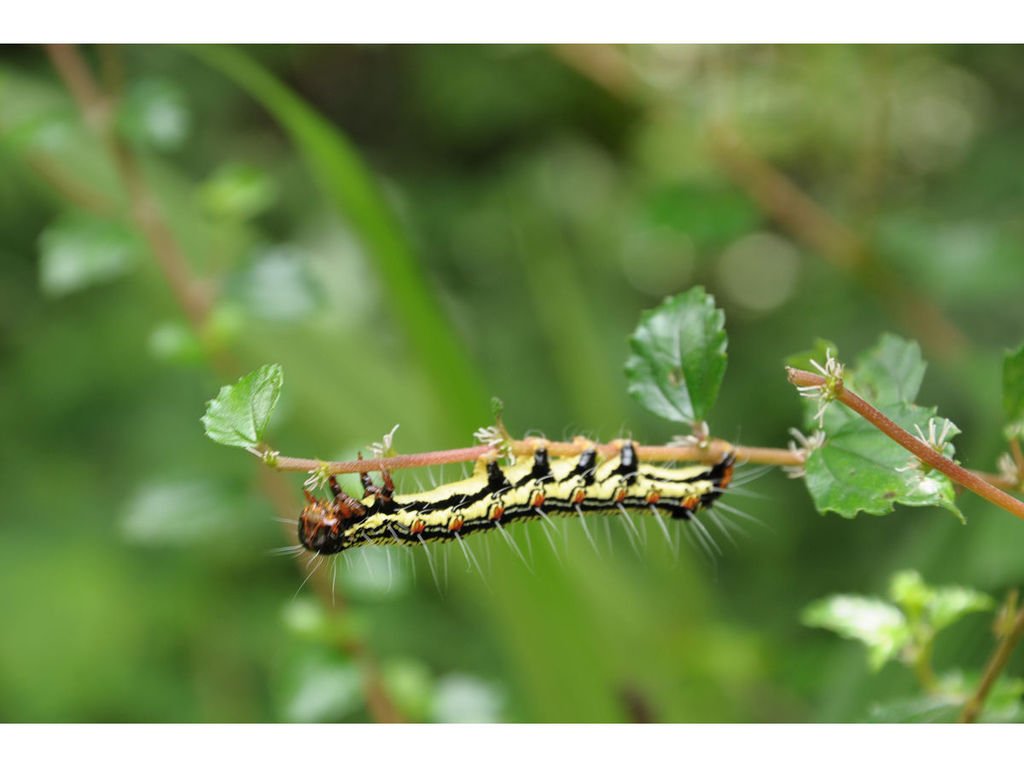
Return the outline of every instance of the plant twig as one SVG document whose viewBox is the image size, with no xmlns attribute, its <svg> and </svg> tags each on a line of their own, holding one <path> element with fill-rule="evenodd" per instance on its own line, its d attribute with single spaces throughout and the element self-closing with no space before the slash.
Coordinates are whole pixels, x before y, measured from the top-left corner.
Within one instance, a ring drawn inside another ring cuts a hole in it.
<svg viewBox="0 0 1024 768">
<path fill-rule="evenodd" d="M 54 65 L 79 108 L 86 123 L 108 147 L 130 204 L 132 221 L 148 242 L 174 296 L 195 332 L 201 332 L 209 316 L 213 297 L 195 275 L 163 216 L 157 199 L 147 184 L 139 161 L 128 145 L 117 134 L 112 120 L 113 99 L 102 90 L 78 48 L 68 45 L 50 45 L 47 51 Z M 356 638 L 343 642 L 343 649 L 358 660 L 363 670 L 364 697 L 371 716 L 376 722 L 401 722 L 402 718 L 383 682 L 375 656 L 365 643 Z M 277 476 L 266 472 L 264 481 L 268 494 L 284 514 L 292 514 L 290 495 Z M 337 598 L 321 571 L 311 580 L 320 597 L 332 610 L 343 611 L 344 603 Z M 122 74 L 113 49 L 105 48 L 101 53 L 104 71 L 110 87 L 119 88 Z M 225 355 L 217 355 L 210 362 L 224 374 L 235 366 Z M 295 528 L 289 525 L 286 535 L 294 542 Z"/>
<path fill-rule="evenodd" d="M 973 723 L 981 713 L 986 699 L 999 676 L 1006 665 L 1014 649 L 1024 634 L 1024 606 L 1015 615 L 1013 623 L 1003 636 L 988 663 L 978 687 L 962 710 L 958 719 L 958 723 Z"/>
<path fill-rule="evenodd" d="M 991 484 L 977 474 L 964 468 L 937 452 L 930 446 L 905 430 L 867 402 L 848 389 L 838 380 L 835 390 L 837 399 L 860 415 L 923 462 L 943 473 L 956 483 L 1024 520 L 1024 503 Z M 803 370 L 786 367 L 789 382 L 799 387 L 823 387 L 827 381 L 825 377 Z"/>
<path fill-rule="evenodd" d="M 335 475 L 379 470 L 421 467 L 475 461 L 497 449 L 493 446 L 480 445 L 471 447 L 343 462 L 325 462 L 314 459 L 276 456 L 269 463 L 278 470 L 306 472 L 322 470 Z M 738 462 L 784 466 L 798 466 L 803 463 L 801 457 L 789 449 L 740 446 L 716 439 L 711 441 L 707 447 L 676 445 L 636 445 L 638 457 L 645 461 L 698 461 L 709 464 L 719 461 L 728 453 L 732 453 Z M 552 456 L 572 456 L 580 454 L 588 445 L 582 442 L 552 442 L 536 439 L 510 441 L 510 453 L 517 455 L 531 455 L 542 444 Z M 601 456 L 613 456 L 620 450 L 621 442 L 593 445 Z"/>
</svg>

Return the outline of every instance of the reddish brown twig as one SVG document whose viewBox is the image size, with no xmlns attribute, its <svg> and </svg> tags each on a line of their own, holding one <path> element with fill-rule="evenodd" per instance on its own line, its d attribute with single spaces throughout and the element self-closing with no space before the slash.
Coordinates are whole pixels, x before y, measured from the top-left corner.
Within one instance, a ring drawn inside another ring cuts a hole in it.
<svg viewBox="0 0 1024 768">
<path fill-rule="evenodd" d="M 962 467 L 939 453 L 926 443 L 909 433 L 870 404 L 845 387 L 840 379 L 834 389 L 838 400 L 856 412 L 923 462 L 943 473 L 956 483 L 1024 520 L 1024 503 L 991 484 L 977 474 Z M 825 387 L 826 378 L 817 374 L 798 369 L 786 367 L 789 382 L 799 387 Z"/>
</svg>

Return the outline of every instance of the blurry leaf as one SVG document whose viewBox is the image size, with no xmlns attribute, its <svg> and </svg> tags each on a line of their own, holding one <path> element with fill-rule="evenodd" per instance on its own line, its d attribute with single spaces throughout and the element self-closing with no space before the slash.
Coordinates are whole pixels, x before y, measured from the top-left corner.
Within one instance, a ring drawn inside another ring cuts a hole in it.
<svg viewBox="0 0 1024 768">
<path fill-rule="evenodd" d="M 937 588 L 927 606 L 927 613 L 928 621 L 935 630 L 939 630 L 953 623 L 969 613 L 992 610 L 995 606 L 994 600 L 986 594 L 964 587 L 951 587 Z"/>
<path fill-rule="evenodd" d="M 291 722 L 333 722 L 352 716 L 363 708 L 363 698 L 361 674 L 358 668 L 349 661 L 325 655 L 311 655 L 301 661 L 292 675 L 284 707 L 285 719 Z"/>
<path fill-rule="evenodd" d="M 918 572 L 910 570 L 898 572 L 891 577 L 889 591 L 890 598 L 900 606 L 909 617 L 916 618 L 922 615 L 926 607 L 934 598 L 934 590 L 927 586 Z"/>
<path fill-rule="evenodd" d="M 727 338 L 724 329 L 724 313 L 715 307 L 713 298 L 698 285 L 685 293 L 668 299 L 660 306 L 644 313 L 630 341 L 631 354 L 625 365 L 630 394 L 649 410 L 667 419 L 684 423 L 703 420 L 715 402 L 725 372 Z"/>
<path fill-rule="evenodd" d="M 382 669 L 383 682 L 396 707 L 407 720 L 415 722 L 427 720 L 433 707 L 433 701 L 435 694 L 434 683 L 428 670 L 424 664 L 414 659 L 399 659 L 386 662 Z"/>
<path fill-rule="evenodd" d="M 1004 415 L 1007 425 L 1007 436 L 1012 437 L 1024 435 L 1024 344 L 1015 351 L 1009 351 L 1004 355 L 1002 381 L 1002 396 Z"/>
<path fill-rule="evenodd" d="M 317 639 L 326 637 L 329 626 L 329 622 L 324 605 L 321 601 L 311 596 L 297 596 L 285 604 L 283 611 L 284 622 L 289 630 L 302 637 Z"/>
<path fill-rule="evenodd" d="M 687 234 L 698 248 L 710 248 L 722 246 L 754 229 L 759 222 L 760 216 L 757 209 L 748 196 L 733 188 L 684 185 L 673 185 L 659 188 L 648 199 L 646 212 L 650 223 L 657 227 L 663 227 Z"/>
<path fill-rule="evenodd" d="M 831 511 L 851 519 L 861 511 L 876 515 L 891 514 L 896 503 L 911 506 L 941 506 L 963 519 L 955 504 L 955 495 L 952 481 L 941 473 L 923 468 L 915 457 L 865 420 L 859 418 L 849 421 L 830 434 L 823 446 L 811 453 L 805 464 L 805 483 L 818 511 L 822 513 Z M 920 425 L 926 435 L 934 410 L 908 405 L 895 405 L 885 409 L 887 416 L 914 435 L 914 425 Z"/>
<path fill-rule="evenodd" d="M 280 394 L 283 383 L 283 371 L 279 364 L 268 364 L 241 378 L 236 384 L 223 386 L 216 397 L 207 403 L 207 409 L 202 419 L 207 436 L 217 443 L 253 449 L 261 442 L 272 412 Z"/>
<path fill-rule="evenodd" d="M 353 597 L 372 599 L 396 598 L 406 592 L 411 583 L 411 576 L 406 559 L 391 552 L 391 547 L 361 547 L 357 556 L 354 552 L 345 569 L 339 572 L 339 580 L 345 587 L 345 592 Z M 356 495 L 361 497 L 361 491 Z"/>
<path fill-rule="evenodd" d="M 151 355 L 158 360 L 182 365 L 200 363 L 203 359 L 203 352 L 202 347 L 197 337 L 187 325 L 179 321 L 168 321 L 160 324 L 152 331 L 148 339 L 148 348 Z"/>
<path fill-rule="evenodd" d="M 873 670 L 877 670 L 901 651 L 912 639 L 910 629 L 903 613 L 893 605 L 879 599 L 846 595 L 836 595 L 814 602 L 805 609 L 802 615 L 802 621 L 805 625 L 831 630 L 846 638 L 857 640 L 865 644 L 869 650 L 869 662 Z"/>
<path fill-rule="evenodd" d="M 110 281 L 126 273 L 139 262 L 143 246 L 131 229 L 117 222 L 80 213 L 74 213 L 63 216 L 46 228 L 40 236 L 40 284 L 44 293 L 53 297 L 62 296 L 92 285 Z"/>
<path fill-rule="evenodd" d="M 148 145 L 160 150 L 174 150 L 181 146 L 189 136 L 191 119 L 184 91 L 172 81 L 159 79 L 144 79 L 133 84 L 119 107 L 117 124 L 123 133 L 137 143 Z"/>
<path fill-rule="evenodd" d="M 900 403 L 913 403 L 922 382 L 926 367 L 918 344 L 890 334 L 883 334 L 876 345 L 858 356 L 856 367 L 847 372 L 846 382 L 857 394 L 877 407 Z"/>
<path fill-rule="evenodd" d="M 145 486 L 129 502 L 120 526 L 124 536 L 133 543 L 155 546 L 185 546 L 208 543 L 217 546 L 224 540 L 238 537 L 240 522 L 251 509 L 247 509 L 248 500 L 209 481 L 188 481 L 184 482 L 156 483 Z"/>
<path fill-rule="evenodd" d="M 254 166 L 235 163 L 231 163 L 222 166 L 202 185 L 200 193 L 203 204 L 213 215 L 228 218 L 249 219 L 268 209 L 277 199 L 277 190 L 274 180 L 263 170 Z"/>
<path fill-rule="evenodd" d="M 869 711 L 868 722 L 875 723 L 955 723 L 964 703 L 960 699 L 946 695 L 936 695 L 934 696 L 922 696 L 882 703 L 873 704 Z"/>
<path fill-rule="evenodd" d="M 285 246 L 268 249 L 254 260 L 249 268 L 238 275 L 231 288 L 232 298 L 244 305 L 247 312 L 253 316 L 279 322 L 299 320 L 314 312 L 320 304 L 318 288 L 309 271 L 307 262 L 302 255 Z"/>
<path fill-rule="evenodd" d="M 978 722 L 1021 722 L 1024 718 L 1024 679 L 1000 676 L 993 685 L 985 702 L 984 708 Z M 977 681 L 972 681 L 971 691 L 977 687 Z"/>
<path fill-rule="evenodd" d="M 440 723 L 487 723 L 500 722 L 502 718 L 503 695 L 495 686 L 477 678 L 460 674 L 452 674 L 444 677 L 437 684 L 432 721 Z"/>
</svg>

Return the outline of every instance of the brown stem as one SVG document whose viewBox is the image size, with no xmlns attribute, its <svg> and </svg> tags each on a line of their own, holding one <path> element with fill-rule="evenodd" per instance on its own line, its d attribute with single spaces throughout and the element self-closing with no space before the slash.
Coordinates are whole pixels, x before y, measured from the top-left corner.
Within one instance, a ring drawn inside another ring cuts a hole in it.
<svg viewBox="0 0 1024 768">
<path fill-rule="evenodd" d="M 976 474 L 962 467 L 939 453 L 887 417 L 876 408 L 839 383 L 836 399 L 859 414 L 892 439 L 925 463 L 946 475 L 956 483 L 1024 520 L 1024 503 L 994 486 Z M 799 387 L 823 387 L 827 380 L 820 375 L 798 369 L 786 367 L 789 382 Z"/>
<path fill-rule="evenodd" d="M 211 306 L 211 300 L 198 279 L 191 275 L 187 260 L 178 247 L 174 237 L 161 215 L 159 204 L 145 181 L 137 158 L 117 132 L 113 118 L 113 102 L 101 89 L 80 52 L 72 45 L 49 45 L 47 50 L 52 62 L 78 105 L 86 122 L 108 147 L 115 162 L 116 169 L 130 200 L 130 214 L 137 228 L 143 235 L 154 253 L 157 263 L 193 327 L 200 330 Z"/>
<path fill-rule="evenodd" d="M 307 472 L 325 470 L 334 475 L 388 469 L 410 468 L 476 461 L 485 455 L 499 449 L 486 445 L 470 447 L 354 461 L 328 462 L 310 459 L 268 455 L 268 464 L 279 470 Z M 714 464 L 731 451 L 738 462 L 784 466 L 798 466 L 802 464 L 800 456 L 787 449 L 740 446 L 715 439 L 707 447 L 674 445 L 655 446 L 637 445 L 638 458 L 645 461 L 695 461 Z M 582 442 L 551 442 L 535 439 L 511 441 L 510 446 L 514 455 L 530 455 L 542 444 L 552 456 L 572 456 L 580 454 L 588 445 Z M 599 454 L 606 457 L 614 455 L 620 450 L 621 442 L 593 445 Z"/>
<path fill-rule="evenodd" d="M 1016 614 L 1013 624 L 1003 637 L 986 666 L 982 679 L 977 689 L 961 711 L 958 722 L 963 723 L 973 723 L 981 713 L 986 699 L 995 683 L 1008 661 L 1014 649 L 1024 634 L 1024 608 L 1021 608 Z"/>
<path fill-rule="evenodd" d="M 49 45 L 47 51 L 55 67 L 82 113 L 86 123 L 108 147 L 122 184 L 129 198 L 132 221 L 148 242 L 171 290 L 193 329 L 198 333 L 203 329 L 212 306 L 212 297 L 193 273 L 188 261 L 163 217 L 158 200 L 147 184 L 138 159 L 116 132 L 112 118 L 113 100 L 101 89 L 82 55 L 73 45 Z M 371 716 L 378 722 L 402 722 L 402 717 L 389 696 L 372 651 L 361 641 L 354 639 L 343 642 L 343 649 L 359 661 L 363 669 L 364 696 Z M 266 491 L 283 515 L 293 514 L 291 494 L 280 477 L 269 472 L 262 475 Z M 325 604 L 332 610 L 342 611 L 345 605 L 333 592 L 323 568 L 312 577 L 314 587 Z M 105 48 L 101 53 L 109 87 L 119 88 L 122 75 L 114 48 Z M 212 361 L 214 368 L 225 374 L 235 366 L 226 356 L 216 356 Z M 295 526 L 287 526 L 286 535 L 291 543 L 295 541 Z"/>
</svg>

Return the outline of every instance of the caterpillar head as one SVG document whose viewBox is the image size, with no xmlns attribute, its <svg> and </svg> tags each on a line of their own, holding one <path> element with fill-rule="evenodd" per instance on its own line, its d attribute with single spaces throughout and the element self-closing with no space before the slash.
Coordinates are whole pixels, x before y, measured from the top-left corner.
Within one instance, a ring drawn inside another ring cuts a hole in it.
<svg viewBox="0 0 1024 768">
<path fill-rule="evenodd" d="M 298 519 L 298 540 L 305 549 L 325 555 L 335 554 L 347 548 L 351 543 L 345 533 L 349 526 L 366 515 L 367 511 L 362 503 L 342 493 L 329 500 L 322 500 L 306 492 L 307 503 Z"/>
</svg>

